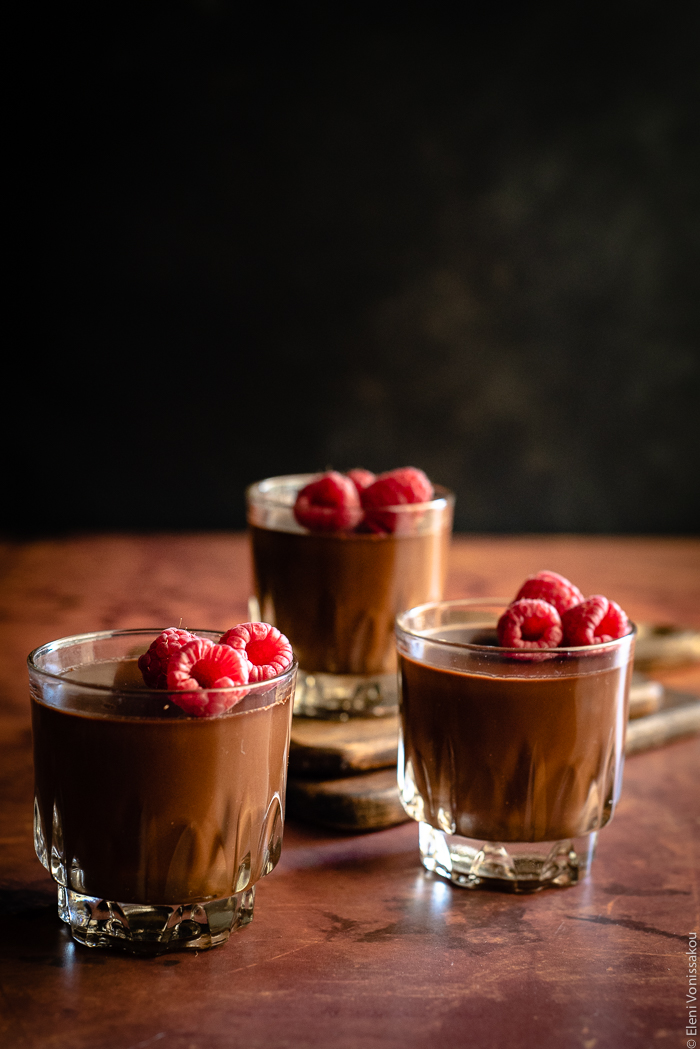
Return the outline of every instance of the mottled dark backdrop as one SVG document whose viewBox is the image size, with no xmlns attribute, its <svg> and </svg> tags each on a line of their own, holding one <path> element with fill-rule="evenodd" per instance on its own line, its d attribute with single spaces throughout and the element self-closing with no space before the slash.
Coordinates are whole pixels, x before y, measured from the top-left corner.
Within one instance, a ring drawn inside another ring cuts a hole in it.
<svg viewBox="0 0 700 1049">
<path fill-rule="evenodd" d="M 54 16 L 36 134 L 37 262 L 21 357 L 32 361 L 35 338 L 51 351 L 47 367 L 29 370 L 21 398 L 33 422 L 13 442 L 18 487 L 6 528 L 16 532 L 103 528 L 229 528 L 243 525 L 243 486 L 270 473 L 361 465 L 377 470 L 413 463 L 457 491 L 457 527 L 481 531 L 693 532 L 698 526 L 700 368 L 698 86 L 698 23 L 691 4 L 613 3 L 499 6 L 454 20 L 441 5 L 419 8 L 301 3 L 244 14 L 242 5 L 200 2 L 126 12 L 120 5 L 60 8 Z"/>
</svg>

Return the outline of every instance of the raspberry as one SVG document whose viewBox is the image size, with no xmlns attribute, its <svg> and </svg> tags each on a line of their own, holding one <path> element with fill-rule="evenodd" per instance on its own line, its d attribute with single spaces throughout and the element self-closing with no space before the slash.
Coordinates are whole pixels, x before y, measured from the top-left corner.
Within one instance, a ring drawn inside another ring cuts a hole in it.
<svg viewBox="0 0 700 1049">
<path fill-rule="evenodd" d="M 396 532 L 399 515 L 385 508 L 428 502 L 433 498 L 434 492 L 433 486 L 423 471 L 412 467 L 398 469 L 382 474 L 368 487 L 361 492 L 362 507 L 366 510 L 362 529 L 372 532 Z"/>
<path fill-rule="evenodd" d="M 312 531 L 333 531 L 352 530 L 359 522 L 362 515 L 358 491 L 352 480 L 332 470 L 299 491 L 294 507 L 294 515 L 298 523 Z"/>
<path fill-rule="evenodd" d="M 293 660 L 292 648 L 287 638 L 276 628 L 266 623 L 254 622 L 241 624 L 227 631 L 221 639 L 221 644 L 230 646 L 244 655 L 251 664 L 249 681 L 253 683 L 267 680 L 284 672 L 291 664 Z"/>
<path fill-rule="evenodd" d="M 167 688 L 167 673 L 170 660 L 173 655 L 180 652 L 183 646 L 196 639 L 194 634 L 182 629 L 172 627 L 164 630 L 152 643 L 146 653 L 140 656 L 138 660 L 138 667 L 148 688 L 163 689 Z"/>
<path fill-rule="evenodd" d="M 240 689 L 232 695 L 229 691 L 208 693 L 206 689 L 229 690 L 248 683 L 250 674 L 250 665 L 244 653 L 227 645 L 213 643 L 207 639 L 195 638 L 171 658 L 167 679 L 168 688 L 173 692 L 172 701 L 191 716 L 212 716 L 223 713 L 242 699 L 247 693 Z"/>
<path fill-rule="evenodd" d="M 615 640 L 625 635 L 629 629 L 629 623 L 626 613 L 614 602 L 601 595 L 593 595 L 567 611 L 562 617 L 564 644 L 574 647 L 586 646 Z"/>
<path fill-rule="evenodd" d="M 544 570 L 533 576 L 528 577 L 517 593 L 515 600 L 524 599 L 541 599 L 554 606 L 561 616 L 570 608 L 584 600 L 583 595 L 579 589 L 567 579 L 555 572 Z"/>
<path fill-rule="evenodd" d="M 376 480 L 376 475 L 370 471 L 362 468 L 357 468 L 347 471 L 347 475 L 353 482 L 359 494 Z"/>
<path fill-rule="evenodd" d="M 423 471 L 416 468 L 405 467 L 382 474 L 368 487 L 362 493 L 362 505 L 366 508 L 387 507 L 426 502 L 433 498 L 434 491 L 431 483 Z"/>
<path fill-rule="evenodd" d="M 561 620 L 557 610 L 554 606 L 540 599 L 519 599 L 512 603 L 499 619 L 497 626 L 499 645 L 503 647 L 531 649 L 556 648 L 562 638 Z"/>
</svg>

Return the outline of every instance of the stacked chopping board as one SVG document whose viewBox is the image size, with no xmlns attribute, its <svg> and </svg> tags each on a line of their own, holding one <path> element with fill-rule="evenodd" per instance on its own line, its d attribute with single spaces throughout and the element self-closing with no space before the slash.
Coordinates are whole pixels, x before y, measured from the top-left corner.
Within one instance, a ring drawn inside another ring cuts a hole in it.
<svg viewBox="0 0 700 1049">
<path fill-rule="evenodd" d="M 349 718 L 345 721 L 295 717 L 292 729 L 286 814 L 291 818 L 339 830 L 360 832 L 392 826 L 408 819 L 399 801 L 396 774 L 399 718 L 394 716 L 379 718 Z M 700 632 L 647 626 L 640 629 L 635 660 L 635 671 L 630 692 L 630 721 L 627 734 L 626 754 L 636 753 L 700 731 L 700 698 L 666 689 L 646 674 L 650 671 L 673 668 L 700 660 Z"/>
</svg>

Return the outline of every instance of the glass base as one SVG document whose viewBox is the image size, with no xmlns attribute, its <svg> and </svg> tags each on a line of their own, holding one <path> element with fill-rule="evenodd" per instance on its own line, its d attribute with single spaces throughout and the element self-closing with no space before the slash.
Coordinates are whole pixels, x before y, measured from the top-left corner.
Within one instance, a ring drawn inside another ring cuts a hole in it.
<svg viewBox="0 0 700 1049">
<path fill-rule="evenodd" d="M 351 717 L 382 717 L 396 715 L 398 711 L 397 677 L 395 673 L 379 675 L 339 675 L 306 671 L 299 669 L 298 674 L 293 713 L 298 716 L 315 717 L 326 719 L 347 720 Z"/>
<path fill-rule="evenodd" d="M 520 893 L 535 892 L 547 887 L 566 887 L 577 883 L 589 873 L 594 854 L 597 836 L 596 832 L 578 838 L 553 842 L 519 843 L 502 843 L 486 842 L 448 834 L 420 821 L 419 828 L 419 840 L 422 863 L 426 869 L 450 880 L 453 884 L 466 888 L 487 888 Z"/>
<path fill-rule="evenodd" d="M 114 948 L 137 954 L 157 954 L 184 949 L 203 950 L 226 942 L 231 933 L 252 921 L 255 895 L 255 885 L 229 897 L 191 905 L 156 905 L 115 902 L 85 895 L 58 885 L 58 916 L 69 925 L 74 941 L 89 947 Z"/>
</svg>

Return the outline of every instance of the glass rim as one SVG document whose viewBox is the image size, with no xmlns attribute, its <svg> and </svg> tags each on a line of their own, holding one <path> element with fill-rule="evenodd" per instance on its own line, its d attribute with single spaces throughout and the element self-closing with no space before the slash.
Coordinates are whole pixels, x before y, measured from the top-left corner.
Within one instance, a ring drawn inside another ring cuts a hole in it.
<svg viewBox="0 0 700 1049">
<path fill-rule="evenodd" d="M 72 644 L 103 640 L 120 636 L 159 635 L 166 627 L 141 627 L 97 631 L 65 636 L 43 644 L 32 650 L 27 657 L 27 666 L 31 672 L 59 682 L 80 688 L 107 693 L 132 693 L 138 695 L 147 694 L 161 696 L 177 691 L 186 694 L 192 690 L 174 690 L 95 684 L 72 679 L 66 679 L 64 675 L 43 669 L 37 665 L 35 659 L 40 654 L 67 648 Z M 245 688 L 246 692 L 266 690 L 278 684 L 299 668 L 297 660 L 293 659 L 292 663 L 280 674 L 262 681 L 248 683 L 225 688 L 206 687 L 205 691 L 216 693 L 234 693 Z M 217 634 L 221 637 L 226 631 L 197 628 L 188 628 L 189 631 L 197 636 Z"/>
<path fill-rule="evenodd" d="M 490 645 L 481 645 L 465 642 L 448 641 L 443 639 L 430 637 L 424 633 L 405 627 L 402 622 L 407 617 L 429 609 L 462 607 L 466 608 L 491 607 L 496 606 L 506 608 L 512 603 L 511 599 L 495 597 L 495 598 L 454 599 L 428 602 L 410 608 L 397 615 L 395 622 L 396 632 L 418 640 L 429 642 L 447 649 L 467 651 L 488 655 L 531 654 L 560 655 L 569 653 L 577 655 L 604 652 L 637 635 L 637 625 L 629 619 L 630 630 L 620 638 L 585 646 L 562 646 L 550 648 L 514 648 Z"/>
<path fill-rule="evenodd" d="M 293 510 L 293 504 L 273 498 L 261 486 L 283 481 L 290 483 L 298 482 L 299 488 L 323 476 L 325 472 L 319 471 L 313 473 L 280 475 L 263 479 L 247 486 L 245 493 L 247 504 L 272 506 L 280 509 Z M 437 497 L 429 501 L 420 503 L 389 505 L 371 509 L 379 511 L 406 512 L 424 511 L 428 509 L 441 509 L 454 503 L 455 499 L 454 492 L 442 485 L 436 483 L 433 487 Z"/>
</svg>

